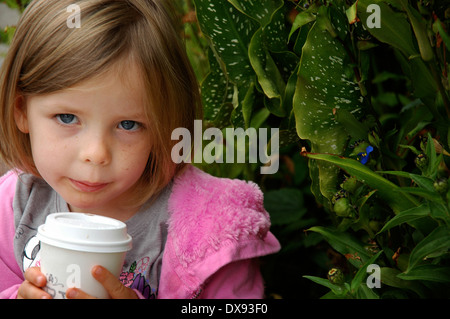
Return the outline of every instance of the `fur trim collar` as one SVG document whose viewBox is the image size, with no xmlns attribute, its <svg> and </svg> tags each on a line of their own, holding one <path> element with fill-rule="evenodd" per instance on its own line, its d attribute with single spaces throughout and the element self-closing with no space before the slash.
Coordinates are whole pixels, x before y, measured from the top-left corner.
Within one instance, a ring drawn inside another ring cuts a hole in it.
<svg viewBox="0 0 450 319">
<path fill-rule="evenodd" d="M 255 239 L 262 240 L 267 234 L 270 227 L 270 218 L 263 206 L 263 194 L 255 183 L 240 180 L 214 177 L 191 165 L 180 176 L 175 179 L 169 203 L 170 218 L 169 223 L 169 234 L 172 234 L 174 250 L 181 264 L 185 268 L 195 261 L 202 259 L 217 251 L 222 247 L 235 244 L 242 240 Z"/>
</svg>

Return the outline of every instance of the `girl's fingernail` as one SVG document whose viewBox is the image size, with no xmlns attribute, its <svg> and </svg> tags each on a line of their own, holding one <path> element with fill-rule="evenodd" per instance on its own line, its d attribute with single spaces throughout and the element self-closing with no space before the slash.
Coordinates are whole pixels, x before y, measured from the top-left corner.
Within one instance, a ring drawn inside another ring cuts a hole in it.
<svg viewBox="0 0 450 319">
<path fill-rule="evenodd" d="M 36 282 L 38 286 L 39 287 L 43 287 L 46 283 L 46 278 L 44 276 L 40 276 L 38 277 L 37 278 Z"/>
<path fill-rule="evenodd" d="M 66 297 L 70 299 L 76 298 L 77 294 L 77 291 L 75 289 L 71 289 L 66 292 Z"/>
<path fill-rule="evenodd" d="M 103 268 L 100 266 L 95 266 L 93 270 L 94 274 L 97 276 L 102 276 L 104 272 L 103 273 Z"/>
</svg>

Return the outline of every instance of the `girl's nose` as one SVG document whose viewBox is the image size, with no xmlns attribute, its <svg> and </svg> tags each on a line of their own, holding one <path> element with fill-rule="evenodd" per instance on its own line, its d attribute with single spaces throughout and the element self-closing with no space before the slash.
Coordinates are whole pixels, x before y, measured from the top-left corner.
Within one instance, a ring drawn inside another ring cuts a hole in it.
<svg viewBox="0 0 450 319">
<path fill-rule="evenodd" d="M 95 165 L 100 165 L 104 166 L 109 164 L 111 160 L 111 154 L 108 141 L 106 137 L 100 134 L 92 134 L 86 136 L 84 142 L 81 146 L 82 151 L 81 152 L 81 158 L 83 162 L 89 163 Z"/>
</svg>

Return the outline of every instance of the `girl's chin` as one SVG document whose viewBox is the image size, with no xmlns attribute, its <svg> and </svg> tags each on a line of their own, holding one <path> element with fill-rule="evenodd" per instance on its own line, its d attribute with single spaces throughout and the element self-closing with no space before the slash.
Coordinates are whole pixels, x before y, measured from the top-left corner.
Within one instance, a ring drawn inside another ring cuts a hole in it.
<svg viewBox="0 0 450 319">
<path fill-rule="evenodd" d="M 80 200 L 80 198 L 73 198 L 66 201 L 71 212 L 81 212 L 102 215 L 108 215 L 113 213 L 119 211 L 122 206 L 118 201 L 111 198 L 107 199 L 103 198 L 96 198 L 93 195 L 92 198 L 85 198 Z"/>
<path fill-rule="evenodd" d="M 105 201 L 97 199 L 91 198 L 93 199 L 84 199 L 80 200 L 79 196 L 78 198 L 66 199 L 66 201 L 70 210 L 70 211 L 77 212 L 82 212 L 95 214 L 95 212 L 99 212 L 101 210 L 107 210 L 111 208 L 112 209 L 111 201 Z"/>
</svg>

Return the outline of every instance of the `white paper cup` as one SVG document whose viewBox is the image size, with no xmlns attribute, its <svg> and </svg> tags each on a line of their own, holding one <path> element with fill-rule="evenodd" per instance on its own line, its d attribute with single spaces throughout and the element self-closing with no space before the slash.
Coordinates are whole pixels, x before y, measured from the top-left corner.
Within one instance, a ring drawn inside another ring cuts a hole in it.
<svg viewBox="0 0 450 319">
<path fill-rule="evenodd" d="M 126 225 L 122 222 L 111 218 L 90 214 L 70 212 L 49 214 L 44 224 L 39 226 L 37 236 L 41 243 L 40 255 L 41 259 L 41 272 L 47 277 L 47 285 L 45 290 L 56 299 L 64 299 L 67 288 L 76 287 L 97 298 L 109 298 L 108 294 L 101 284 L 92 277 L 91 270 L 95 265 L 102 265 L 117 277 L 119 277 L 126 253 L 131 247 L 132 241 L 131 236 L 127 234 Z"/>
</svg>

